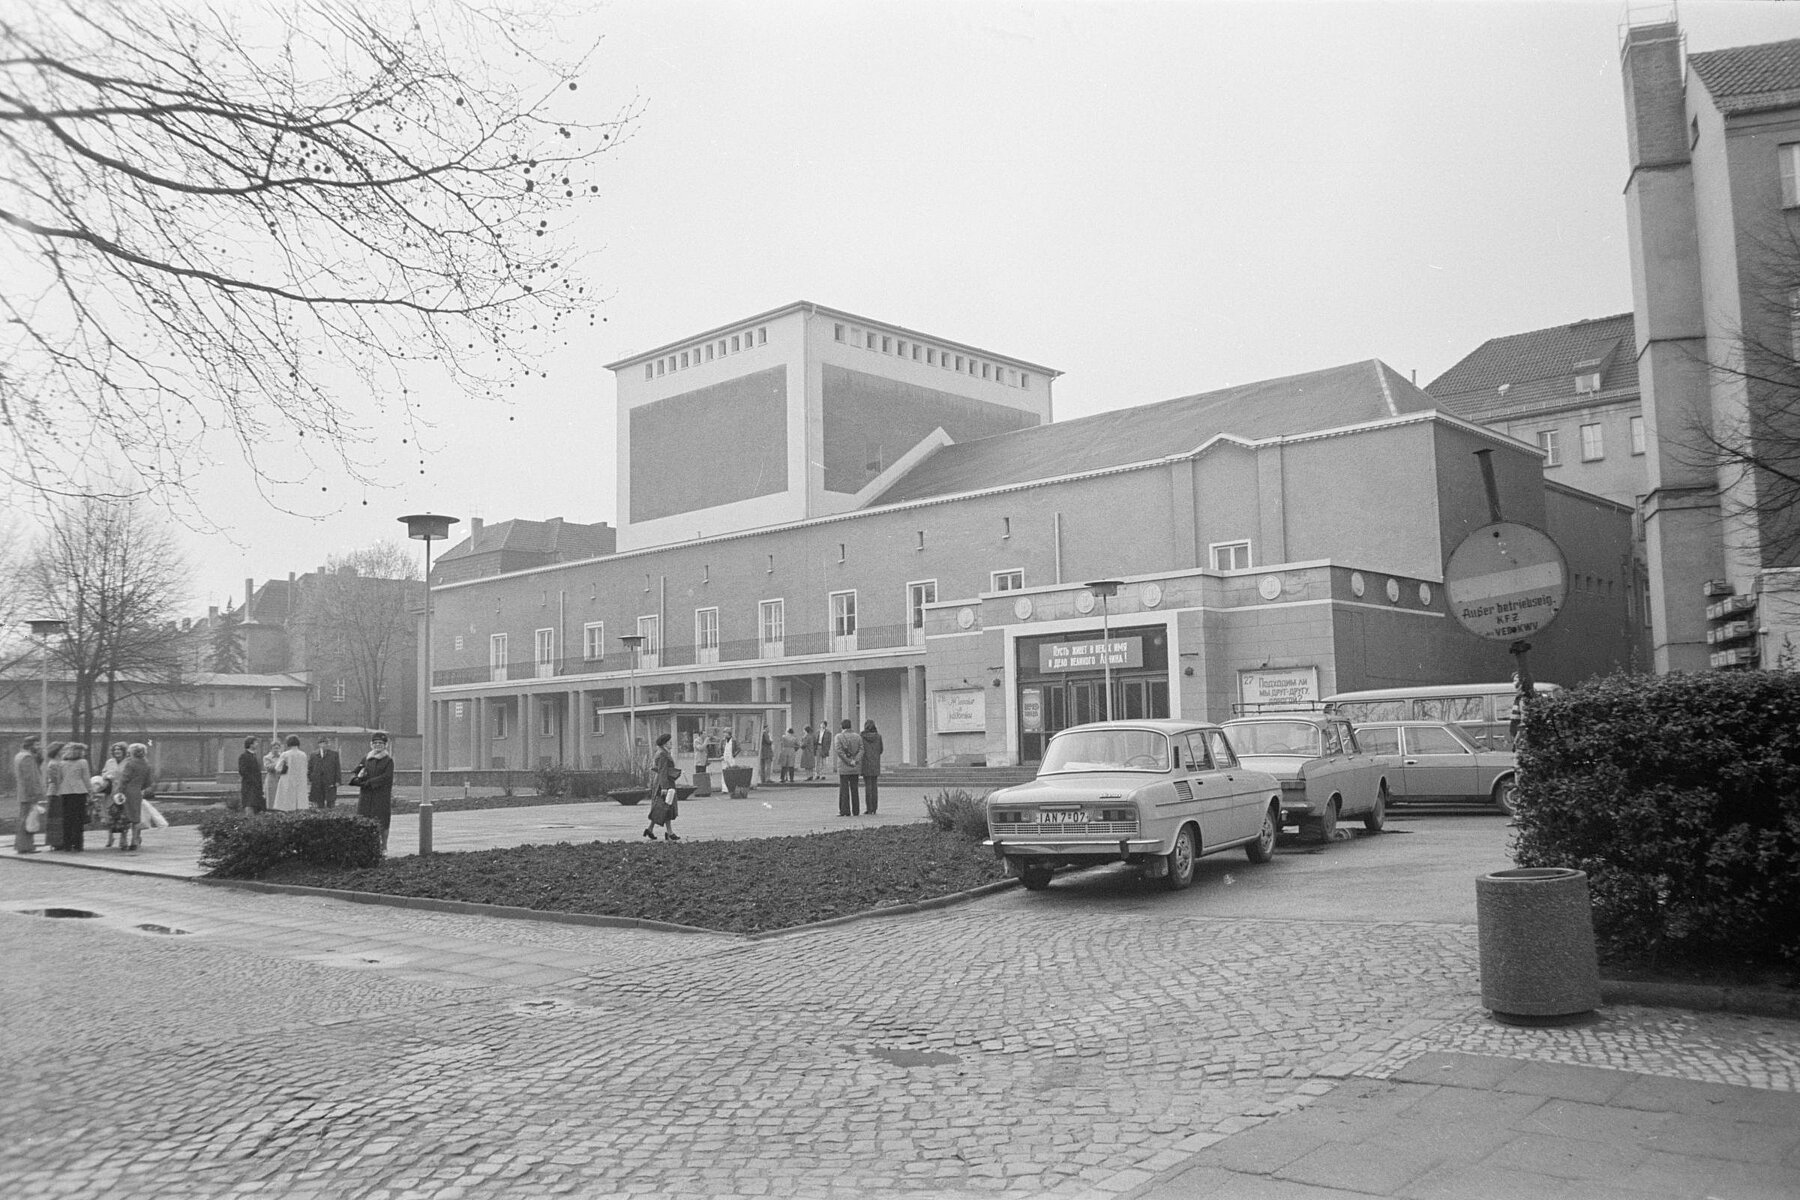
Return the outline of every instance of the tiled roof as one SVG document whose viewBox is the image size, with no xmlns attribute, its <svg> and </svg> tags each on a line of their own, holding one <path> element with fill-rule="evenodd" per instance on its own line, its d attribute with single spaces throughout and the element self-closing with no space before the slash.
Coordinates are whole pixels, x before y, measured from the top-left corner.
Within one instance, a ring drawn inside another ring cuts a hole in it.
<svg viewBox="0 0 1800 1200">
<path fill-rule="evenodd" d="M 257 588 L 249 604 L 246 619 L 249 623 L 282 625 L 286 623 L 293 611 L 292 586 L 290 581 L 273 579 L 265 582 Z"/>
<path fill-rule="evenodd" d="M 616 532 L 605 523 L 583 524 L 554 518 L 544 521 L 512 519 L 484 526 L 440 556 L 441 561 L 500 551 L 510 551 L 543 555 L 553 560 L 565 561 L 590 558 L 612 553 L 616 548 Z"/>
<path fill-rule="evenodd" d="M 944 447 L 921 462 L 873 502 L 884 505 L 1143 462 L 1194 450 L 1217 435 L 1230 433 L 1250 440 L 1339 427 L 1435 408 L 1432 399 L 1383 362 L 1368 361 L 1054 423 Z"/>
<path fill-rule="evenodd" d="M 1601 369 L 1604 399 L 1638 392 L 1638 382 L 1633 314 L 1627 313 L 1490 339 L 1424 388 L 1449 411 L 1470 420 L 1484 421 L 1499 413 L 1581 402 L 1589 395 L 1576 393 L 1574 381 L 1578 368 Z"/>
<path fill-rule="evenodd" d="M 1741 113 L 1800 105 L 1800 39 L 1690 54 L 1687 58 L 1689 69 L 1700 78 L 1719 109 L 1727 113 Z"/>
</svg>

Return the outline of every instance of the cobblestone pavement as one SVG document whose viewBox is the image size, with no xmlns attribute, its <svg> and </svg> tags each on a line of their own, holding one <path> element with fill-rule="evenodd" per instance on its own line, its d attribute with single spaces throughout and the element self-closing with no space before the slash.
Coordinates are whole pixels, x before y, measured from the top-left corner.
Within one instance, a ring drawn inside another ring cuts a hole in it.
<svg viewBox="0 0 1800 1200">
<path fill-rule="evenodd" d="M 1542 1062 L 1618 1066 L 1649 1074 L 1786 1092 L 1800 1091 L 1800 1024 L 1763 1018 L 1620 1007 L 1582 1028 L 1531 1030 L 1493 1026 L 1480 1011 L 1474 925 L 1455 921 L 1290 919 L 1208 915 L 1207 899 L 1227 878 L 1212 861 L 1198 888 L 1180 895 L 1116 888 L 1107 902 L 1053 903 L 1020 891 L 945 910 L 830 927 L 757 942 L 717 936 L 518 922 L 201 888 L 184 882 L 0 861 L 0 1000 L 9 1016 L 0 1086 L 0 1192 L 10 1197 L 114 1194 L 133 1197 L 972 1196 L 1127 1197 L 1153 1188 L 1221 1139 L 1306 1106 L 1352 1077 L 1385 1080 L 1428 1051 L 1458 1051 Z M 1343 887 L 1341 855 L 1277 860 L 1292 888 Z M 1390 837 L 1355 847 L 1364 870 L 1396 870 L 1429 839 Z M 19 911 L 63 906 L 103 913 L 94 919 L 46 919 Z"/>
</svg>

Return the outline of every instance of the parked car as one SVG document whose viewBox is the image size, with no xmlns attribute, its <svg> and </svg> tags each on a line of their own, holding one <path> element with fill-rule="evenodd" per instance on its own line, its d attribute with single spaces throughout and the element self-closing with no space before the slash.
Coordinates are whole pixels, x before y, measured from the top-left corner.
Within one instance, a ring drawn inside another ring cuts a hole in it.
<svg viewBox="0 0 1800 1200">
<path fill-rule="evenodd" d="M 1356 724 L 1355 731 L 1361 746 L 1391 759 L 1394 764 L 1388 775 L 1391 796 L 1394 801 L 1473 802 L 1492 804 L 1508 814 L 1513 813 L 1517 781 L 1516 755 L 1510 751 L 1481 749 L 1456 723 L 1425 721 L 1382 721 Z"/>
<path fill-rule="evenodd" d="M 990 793 L 986 800 L 990 839 L 983 844 L 1005 860 L 1008 872 L 1034 891 L 1048 887 L 1056 866 L 1133 863 L 1148 877 L 1162 878 L 1170 890 L 1186 888 L 1193 882 L 1198 857 L 1242 847 L 1252 862 L 1265 863 L 1273 856 L 1280 817 L 1280 789 L 1274 777 L 1242 766 L 1218 725 L 1180 720 L 1107 721 L 1073 727 L 1056 734 L 1048 744 L 1034 781 Z"/>
<path fill-rule="evenodd" d="M 1358 741 L 1350 721 L 1338 715 L 1321 711 L 1273 711 L 1233 718 L 1222 726 L 1242 761 L 1249 767 L 1272 774 L 1281 784 L 1282 823 L 1297 826 L 1311 839 L 1330 841 L 1341 818 L 1360 818 L 1371 833 L 1384 828 L 1388 796 L 1387 773 L 1391 761 L 1368 752 Z"/>
</svg>

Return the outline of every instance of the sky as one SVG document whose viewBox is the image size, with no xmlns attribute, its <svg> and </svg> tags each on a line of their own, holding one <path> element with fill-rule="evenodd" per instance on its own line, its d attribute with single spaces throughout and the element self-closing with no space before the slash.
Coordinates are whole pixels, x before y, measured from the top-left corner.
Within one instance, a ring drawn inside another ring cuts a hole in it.
<svg viewBox="0 0 1800 1200">
<path fill-rule="evenodd" d="M 1626 148 L 1618 49 L 1623 24 L 1667 18 L 1672 7 L 1577 3 L 928 2 L 631 0 L 594 6 L 571 24 L 570 39 L 602 38 L 582 87 L 600 118 L 636 100 L 643 111 L 630 136 L 600 161 L 600 190 L 578 228 L 587 273 L 606 300 L 592 329 L 544 346 L 544 371 L 506 408 L 428 393 L 429 428 L 415 447 L 376 437 L 392 486 L 367 489 L 325 476 L 282 498 L 311 516 L 280 512 L 258 499 L 229 462 L 208 470 L 199 500 L 229 535 L 177 534 L 195 566 L 194 613 L 243 601 L 244 583 L 314 570 L 333 554 L 404 536 L 399 515 L 427 511 L 468 518 L 615 522 L 613 378 L 604 363 L 802 299 L 1055 367 L 1054 409 L 1059 420 L 1377 357 L 1425 385 L 1488 338 L 1631 310 L 1625 219 Z M 1800 3 L 1683 3 L 1677 12 L 1690 52 L 1800 37 Z M 730 439 L 701 437 L 680 470 L 713 470 Z"/>
</svg>

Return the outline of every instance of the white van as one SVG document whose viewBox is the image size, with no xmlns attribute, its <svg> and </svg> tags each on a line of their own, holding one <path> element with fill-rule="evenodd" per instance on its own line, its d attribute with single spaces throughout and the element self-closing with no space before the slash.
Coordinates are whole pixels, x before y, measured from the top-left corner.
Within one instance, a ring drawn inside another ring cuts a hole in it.
<svg viewBox="0 0 1800 1200">
<path fill-rule="evenodd" d="M 1432 720 L 1458 725 L 1480 749 L 1509 750 L 1513 748 L 1509 728 L 1516 685 L 1509 682 L 1491 683 L 1431 685 L 1341 692 L 1324 699 L 1327 711 L 1343 715 L 1356 725 L 1371 721 Z M 1535 683 L 1536 693 L 1547 694 L 1559 689 L 1557 684 Z"/>
</svg>

